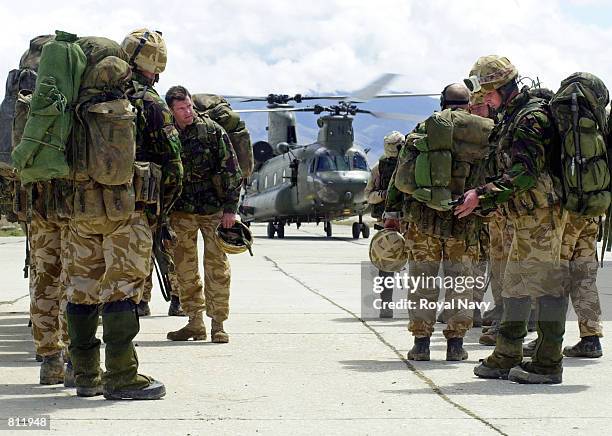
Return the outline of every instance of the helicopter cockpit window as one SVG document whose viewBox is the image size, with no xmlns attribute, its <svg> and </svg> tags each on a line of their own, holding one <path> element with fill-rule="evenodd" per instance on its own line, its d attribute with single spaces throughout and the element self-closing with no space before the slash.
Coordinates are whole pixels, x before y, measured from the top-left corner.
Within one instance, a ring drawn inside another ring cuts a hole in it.
<svg viewBox="0 0 612 436">
<path fill-rule="evenodd" d="M 368 171 L 368 165 L 366 160 L 364 156 L 358 153 L 357 153 L 353 155 L 351 168 L 355 170 L 359 170 Z"/>
<path fill-rule="evenodd" d="M 349 171 L 349 166 L 347 162 L 343 156 L 338 155 L 330 153 L 325 153 L 318 156 L 316 168 L 316 172 L 335 171 Z"/>
</svg>

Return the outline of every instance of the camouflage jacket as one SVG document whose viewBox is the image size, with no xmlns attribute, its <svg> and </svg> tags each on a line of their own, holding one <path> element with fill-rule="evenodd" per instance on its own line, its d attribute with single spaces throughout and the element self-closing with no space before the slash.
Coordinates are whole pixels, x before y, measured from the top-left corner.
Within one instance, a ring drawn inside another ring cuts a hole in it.
<svg viewBox="0 0 612 436">
<path fill-rule="evenodd" d="M 478 236 L 482 223 L 482 219 L 475 215 L 460 219 L 454 216 L 453 210 L 442 211 L 436 210 L 417 200 L 412 196 L 399 190 L 395 183 L 397 171 L 397 165 L 388 186 L 385 212 L 401 212 L 403 221 L 417 224 L 418 232 L 444 239 L 452 238 L 464 240 L 466 244 L 471 246 L 478 244 Z M 401 148 L 398 160 L 405 162 L 415 160 L 420 153 L 414 145 L 414 134 L 422 135 L 427 133 L 425 123 L 421 122 L 415 128 L 407 137 L 406 143 Z"/>
<path fill-rule="evenodd" d="M 237 213 L 242 177 L 242 173 L 238 164 L 236 154 L 226 133 L 221 126 L 207 117 L 196 117 L 193 123 L 180 131 L 180 138 L 182 145 L 182 151 L 181 155 L 184 165 L 183 192 L 173 208 L 177 211 L 206 215 L 213 214 L 220 211 L 232 213 Z"/>
<path fill-rule="evenodd" d="M 133 89 L 129 92 L 132 103 L 138 110 L 137 129 L 137 139 L 136 160 L 151 162 L 161 165 L 163 173 L 162 179 L 164 194 L 162 210 L 167 213 L 180 194 L 182 186 L 183 168 L 181 161 L 181 145 L 178 133 L 174 125 L 172 115 L 165 102 L 153 88 L 148 85 L 150 81 L 135 71 L 133 75 Z"/>
<path fill-rule="evenodd" d="M 546 155 L 555 136 L 555 131 L 551 118 L 543 104 L 543 100 L 530 96 L 525 87 L 519 94 L 508 103 L 491 135 L 491 141 L 495 146 L 495 174 L 488 183 L 476 189 L 481 199 L 481 207 L 486 210 L 502 203 L 505 213 L 521 215 L 529 213 L 536 208 L 550 207 L 558 201 L 548 169 Z"/>
<path fill-rule="evenodd" d="M 386 157 L 383 155 L 372 169 L 371 173 L 371 177 L 365 190 L 365 193 L 367 197 L 368 203 L 372 205 L 372 216 L 376 218 L 381 218 L 384 211 L 387 193 L 387 189 L 397 163 L 397 157 Z"/>
<path fill-rule="evenodd" d="M 397 167 L 391 176 L 387 189 L 387 193 L 385 205 L 385 212 L 396 212 L 398 213 L 402 211 L 404 203 L 408 196 L 406 195 L 396 187 L 395 182 Z M 412 155 L 415 154 L 414 146 L 407 141 L 401 148 L 399 152 L 399 156 L 405 158 L 408 154 Z M 424 134 L 426 133 L 425 123 L 421 122 L 415 127 L 411 133 Z"/>
</svg>

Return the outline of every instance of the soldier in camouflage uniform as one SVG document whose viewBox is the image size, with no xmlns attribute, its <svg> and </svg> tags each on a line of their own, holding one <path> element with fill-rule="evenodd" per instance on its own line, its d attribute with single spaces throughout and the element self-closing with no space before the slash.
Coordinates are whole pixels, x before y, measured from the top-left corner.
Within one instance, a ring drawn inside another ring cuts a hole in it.
<svg viewBox="0 0 612 436">
<path fill-rule="evenodd" d="M 484 313 L 482 323 L 491 328 L 483 329 L 483 333 L 479 339 L 479 343 L 483 345 L 495 345 L 503 308 L 502 288 L 503 276 L 512 240 L 512 229 L 511 222 L 501 213 L 497 211 L 488 215 L 484 221 L 485 231 L 481 232 L 481 254 L 488 264 L 491 290 L 495 307 Z M 488 107 L 484 102 L 484 92 L 471 93 L 470 102 L 470 112 L 477 115 L 490 118 L 497 121 L 495 114 L 490 112 Z M 492 176 L 496 174 L 495 155 L 495 148 L 493 146 L 487 159 L 487 176 Z M 487 289 L 475 289 L 474 301 L 482 301 Z M 478 269 L 480 274 L 484 274 L 486 265 L 483 261 Z M 476 74 L 472 70 L 469 75 Z"/>
<path fill-rule="evenodd" d="M 596 358 L 602 356 L 602 350 L 599 338 L 603 336 L 603 327 L 601 317 L 601 307 L 596 283 L 598 267 L 597 256 L 596 252 L 599 223 L 597 218 L 582 217 L 570 212 L 568 218 L 562 241 L 561 254 L 562 267 L 567 270 L 565 287 L 569 292 L 576 315 L 577 313 L 581 340 L 576 345 L 564 347 L 563 354 L 568 357 L 583 357 Z"/>
<path fill-rule="evenodd" d="M 182 85 L 169 88 L 165 98 L 173 113 L 183 147 L 181 155 L 185 166 L 184 189 L 171 214 L 171 225 L 177 236 L 177 244 L 173 251 L 181 303 L 189 318 L 188 324 L 180 330 L 167 333 L 168 339 L 178 341 L 206 339 L 206 331 L 203 319 L 203 310 L 212 319 L 211 340 L 218 343 L 227 343 L 230 336 L 224 331 L 223 322 L 228 318 L 230 285 L 230 265 L 225 253 L 214 241 L 215 231 L 218 225 L 228 228 L 232 227 L 236 219 L 242 176 L 234 150 L 228 136 L 219 124 L 206 117 L 197 116 L 194 112 L 189 92 Z M 202 234 L 204 241 L 204 288 L 199 275 L 198 266 L 197 240 L 198 231 Z"/>
<path fill-rule="evenodd" d="M 399 132 L 395 131 L 384 137 L 384 150 L 383 154 L 375 166 L 371 169 L 371 177 L 365 189 L 364 193 L 368 202 L 371 206 L 371 213 L 372 217 L 377 219 L 379 223 L 382 223 L 382 216 L 384 212 L 385 202 L 387 195 L 387 189 L 397 162 L 397 156 L 399 151 L 405 140 L 405 136 Z M 380 297 L 383 303 L 392 301 L 393 288 L 385 288 L 381 293 Z M 383 306 L 380 311 L 380 318 L 393 318 L 393 310 Z M 389 272 L 380 270 L 379 277 L 391 276 L 394 274 Z"/>
<path fill-rule="evenodd" d="M 90 396 L 102 394 L 108 399 L 157 399 L 165 396 L 165 386 L 160 382 L 138 373 L 138 361 L 133 341 L 139 330 L 139 325 L 136 304 L 141 299 L 145 280 L 150 271 L 152 236 L 149 223 L 141 205 L 136 203 L 136 210 L 126 207 L 127 218 L 110 219 L 108 206 L 103 206 L 100 213 L 85 219 L 75 216 L 70 220 L 68 242 L 72 248 L 66 261 L 68 306 L 67 311 L 68 325 L 71 341 L 70 351 L 76 378 L 77 396 Z M 169 111 L 164 102 L 153 88 L 159 74 L 166 68 L 166 47 L 160 33 L 142 29 L 128 34 L 121 45 L 132 68 L 132 88 L 128 93 L 137 111 L 136 130 L 136 161 L 155 162 L 161 166 L 164 196 L 161 200 L 161 213 L 166 215 L 180 194 L 183 170 L 180 158 L 180 142 Z M 104 331 L 106 370 L 102 376 L 99 364 L 100 341 L 95 337 L 100 305 Z M 107 189 L 91 180 L 86 182 L 75 182 L 77 192 L 81 190 L 85 199 L 94 199 L 101 195 L 100 190 Z"/>
<path fill-rule="evenodd" d="M 435 210 L 418 201 L 411 196 L 402 194 L 396 186 L 397 168 L 389 184 L 385 210 L 385 228 L 400 230 L 399 213 L 403 208 L 405 220 L 409 222 L 404 236 L 407 248 L 410 252 L 409 270 L 411 275 L 435 278 L 439 276 L 438 272 L 442 263 L 445 277 L 452 277 L 454 282 L 457 277 L 473 277 L 473 269 L 478 257 L 478 231 L 481 220 L 477 217 L 467 220 L 456 219 L 451 211 L 441 211 Z M 436 308 L 420 308 L 421 301 L 437 302 L 440 290 L 429 283 L 421 283 L 414 293 L 409 294 L 409 298 L 416 303 L 417 308 L 409 311 L 410 319 L 408 328 L 415 338 L 413 347 L 408 353 L 408 360 L 430 360 L 430 340 L 436 320 Z M 468 355 L 463 346 L 463 338 L 472 325 L 473 311 L 466 308 L 458 308 L 458 301 L 472 302 L 473 287 L 469 285 L 462 290 L 450 289 L 449 302 L 454 301 L 456 310 L 450 314 L 447 327 L 443 332 L 447 340 L 447 351 L 446 360 L 458 361 L 467 359 Z M 467 111 L 469 100 L 469 91 L 461 84 L 453 84 L 445 88 L 441 104 L 442 109 Z M 406 143 L 400 153 L 400 161 L 404 153 L 417 153 L 409 134 Z M 423 122 L 415 128 L 416 133 L 426 133 L 425 126 Z"/>
<path fill-rule="evenodd" d="M 547 166 L 546 151 L 554 136 L 554 127 L 541 99 L 531 96 L 526 88 L 519 90 L 517 80 L 518 72 L 506 57 L 488 56 L 479 59 L 473 69 L 477 73 L 465 81 L 474 93 L 483 90 L 485 103 L 494 111 L 499 111 L 499 122 L 491 135 L 492 143 L 497 145 L 496 153 L 498 174 L 492 181 L 475 189 L 468 190 L 463 197 L 463 203 L 456 208 L 455 213 L 460 218 L 467 217 L 479 206 L 485 210 L 492 210 L 501 204 L 504 214 L 512 221 L 514 233 L 504 277 L 502 296 L 504 310 L 495 349 L 473 372 L 481 378 L 506 378 L 521 383 L 560 383 L 562 379 L 561 350 L 568 300 L 558 285 L 562 280 L 559 269 L 561 242 L 566 216 L 561 210 Z M 522 342 L 527 333 L 527 326 L 531 305 L 531 298 L 537 298 L 538 314 L 538 341 L 532 362 L 523 362 Z"/>
<path fill-rule="evenodd" d="M 603 336 L 603 326 L 601 320 L 601 307 L 596 283 L 598 267 L 596 250 L 599 227 L 599 219 L 581 216 L 572 212 L 568 212 L 568 216 L 562 239 L 561 254 L 561 267 L 564 273 L 563 288 L 568 289 L 574 310 L 577 315 L 581 340 L 573 346 L 566 346 L 563 350 L 563 354 L 567 357 L 578 357 L 597 358 L 603 355 L 599 338 Z M 537 339 L 523 346 L 523 354 L 528 357 L 533 356 L 537 343 Z"/>
<path fill-rule="evenodd" d="M 32 322 L 32 331 L 36 353 L 43 357 L 40 372 L 40 383 L 45 385 L 64 383 L 64 361 L 63 352 L 69 344 L 65 314 L 66 304 L 65 283 L 66 279 L 62 261 L 67 256 L 67 220 L 57 216 L 52 205 L 52 182 L 40 182 L 33 185 L 33 211 L 29 229 L 32 269 L 30 280 L 30 318 Z"/>
</svg>

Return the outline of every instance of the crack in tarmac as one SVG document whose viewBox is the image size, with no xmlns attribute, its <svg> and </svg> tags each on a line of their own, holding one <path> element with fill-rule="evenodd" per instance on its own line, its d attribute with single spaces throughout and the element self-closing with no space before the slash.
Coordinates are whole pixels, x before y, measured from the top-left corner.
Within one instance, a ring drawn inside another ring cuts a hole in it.
<svg viewBox="0 0 612 436">
<path fill-rule="evenodd" d="M 19 297 L 13 300 L 4 301 L 0 301 L 0 305 L 10 305 L 14 304 L 20 300 L 30 296 L 27 293 L 26 295 Z"/>
<path fill-rule="evenodd" d="M 311 287 L 297 277 L 281 268 L 277 262 L 268 256 L 263 256 L 268 262 L 272 263 L 277 270 L 289 278 L 293 280 L 310 292 L 322 298 L 359 321 L 370 331 L 375 335 L 377 339 L 391 350 L 406 366 L 411 371 L 422 381 L 430 387 L 435 394 L 455 408 L 469 416 L 469 417 L 478 421 L 499 434 L 507 436 L 507 434 L 493 424 L 466 407 L 453 400 L 447 395 L 442 390 L 434 381 L 417 368 L 409 361 L 402 354 L 396 347 L 389 342 L 366 321 L 350 310 L 339 304 L 319 291 Z"/>
</svg>

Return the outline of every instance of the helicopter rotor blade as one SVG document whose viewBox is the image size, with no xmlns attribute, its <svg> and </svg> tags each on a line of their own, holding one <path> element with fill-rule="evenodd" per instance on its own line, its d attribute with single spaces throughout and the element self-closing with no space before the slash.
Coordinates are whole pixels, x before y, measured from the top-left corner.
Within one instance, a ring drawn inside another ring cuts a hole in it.
<svg viewBox="0 0 612 436">
<path fill-rule="evenodd" d="M 279 108 L 257 109 L 243 109 L 233 110 L 234 112 L 239 113 L 250 113 L 273 112 L 311 112 L 315 109 L 310 107 L 306 107 L 304 108 Z"/>
<path fill-rule="evenodd" d="M 364 87 L 351 93 L 352 94 L 342 100 L 349 102 L 364 102 L 369 100 L 374 97 L 391 82 L 398 77 L 398 74 L 386 73 L 376 79 L 368 84 Z"/>
<path fill-rule="evenodd" d="M 367 113 L 377 118 L 386 119 L 399 120 L 403 121 L 418 122 L 422 121 L 426 116 L 422 115 L 410 114 L 397 113 L 385 112 L 381 112 L 365 110 L 358 110 L 358 112 Z"/>
<path fill-rule="evenodd" d="M 259 96 L 252 96 L 232 95 L 228 95 L 218 94 L 221 95 L 226 99 L 235 99 L 240 100 L 245 102 L 250 101 L 267 101 L 267 97 Z"/>
<path fill-rule="evenodd" d="M 393 98 L 416 97 L 436 97 L 440 96 L 440 93 L 393 93 L 391 94 L 378 94 L 372 98 L 375 98 L 373 99 L 384 98 Z"/>
</svg>

